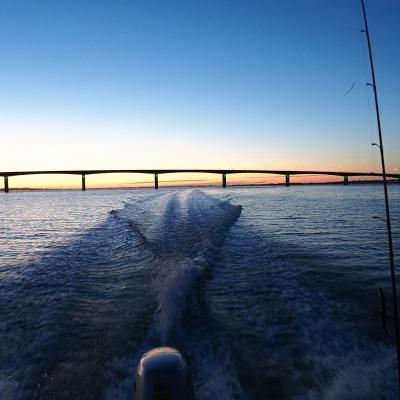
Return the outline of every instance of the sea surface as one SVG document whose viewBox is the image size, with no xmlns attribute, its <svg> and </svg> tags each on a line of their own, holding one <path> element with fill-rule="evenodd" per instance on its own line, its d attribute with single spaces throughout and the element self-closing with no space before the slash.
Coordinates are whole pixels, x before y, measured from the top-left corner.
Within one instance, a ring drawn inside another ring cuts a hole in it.
<svg viewBox="0 0 400 400">
<path fill-rule="evenodd" d="M 132 399 L 134 368 L 141 354 L 152 347 L 163 345 L 175 346 L 183 352 L 190 364 L 197 400 L 260 399 L 396 399 L 397 386 L 386 228 L 384 217 L 383 188 L 379 185 L 293 186 L 161 189 L 15 192 L 0 193 L 0 399 Z M 393 223 L 396 263 L 400 266 L 400 185 L 390 185 L 389 190 Z M 378 290 L 384 289 L 388 309 L 387 334 L 383 331 Z"/>
</svg>

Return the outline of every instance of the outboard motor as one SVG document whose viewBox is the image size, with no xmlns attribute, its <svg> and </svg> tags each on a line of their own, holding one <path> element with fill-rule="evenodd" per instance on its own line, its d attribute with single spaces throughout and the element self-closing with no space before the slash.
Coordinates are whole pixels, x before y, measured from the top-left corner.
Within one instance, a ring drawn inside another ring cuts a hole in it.
<svg viewBox="0 0 400 400">
<path fill-rule="evenodd" d="M 134 400 L 194 400 L 194 395 L 191 378 L 185 359 L 179 351 L 170 347 L 159 347 L 146 352 L 141 358 L 136 368 L 135 375 Z"/>
</svg>

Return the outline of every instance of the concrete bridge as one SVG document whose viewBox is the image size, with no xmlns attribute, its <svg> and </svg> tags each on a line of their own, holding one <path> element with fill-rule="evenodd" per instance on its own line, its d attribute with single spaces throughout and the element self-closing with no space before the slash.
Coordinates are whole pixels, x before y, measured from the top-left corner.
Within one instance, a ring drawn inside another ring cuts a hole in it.
<svg viewBox="0 0 400 400">
<path fill-rule="evenodd" d="M 154 176 L 154 188 L 158 189 L 159 185 L 158 178 L 160 174 L 181 173 L 199 173 L 216 174 L 222 176 L 222 187 L 227 187 L 227 175 L 250 173 L 276 175 L 281 175 L 285 177 L 285 182 L 286 186 L 290 186 L 290 176 L 303 175 L 322 175 L 343 177 L 344 184 L 349 184 L 349 177 L 382 177 L 382 173 L 364 172 L 323 171 L 276 170 L 244 169 L 155 169 L 105 169 L 101 170 L 64 170 L 42 171 L 14 171 L 0 172 L 0 176 L 4 176 L 4 192 L 9 192 L 9 178 L 14 176 L 35 175 L 60 175 L 64 174 L 69 175 L 76 175 L 81 176 L 81 186 L 82 190 L 86 190 L 86 175 L 120 173 L 150 174 Z M 386 174 L 387 177 L 397 179 L 400 184 L 400 174 Z"/>
</svg>

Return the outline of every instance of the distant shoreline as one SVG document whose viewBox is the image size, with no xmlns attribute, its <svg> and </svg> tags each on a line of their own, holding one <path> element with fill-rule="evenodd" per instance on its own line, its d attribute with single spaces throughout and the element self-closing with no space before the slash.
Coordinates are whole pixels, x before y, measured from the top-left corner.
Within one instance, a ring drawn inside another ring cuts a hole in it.
<svg viewBox="0 0 400 400">
<path fill-rule="evenodd" d="M 9 191 L 82 191 L 81 187 L 71 188 L 28 188 L 13 188 Z M 87 188 L 87 190 L 117 190 L 150 189 L 154 190 L 154 186 L 131 186 L 127 187 L 99 187 Z M 166 185 L 160 185 L 160 189 L 163 188 L 214 188 L 223 187 L 219 184 L 189 185 Z M 244 184 L 230 184 L 226 187 L 257 187 L 280 186 L 286 186 L 285 183 L 248 183 Z M 343 182 L 291 182 L 289 186 L 298 186 L 321 185 L 336 185 L 345 186 Z M 383 180 L 359 180 L 355 181 L 349 181 L 348 185 L 359 185 L 372 184 L 374 185 L 383 184 Z M 386 182 L 389 184 L 400 184 L 396 179 L 390 179 Z"/>
</svg>

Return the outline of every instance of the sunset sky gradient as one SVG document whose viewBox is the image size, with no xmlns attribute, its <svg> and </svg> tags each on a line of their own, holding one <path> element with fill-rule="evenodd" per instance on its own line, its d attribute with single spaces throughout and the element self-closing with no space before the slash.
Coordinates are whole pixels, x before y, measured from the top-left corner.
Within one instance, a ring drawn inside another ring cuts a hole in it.
<svg viewBox="0 0 400 400">
<path fill-rule="evenodd" d="M 323 1 L 319 0 L 245 1 L 191 1 L 30 1 L 8 0 L 2 2 L 0 48 L 2 56 L 0 67 L 0 121 L 1 143 L 0 171 L 117 168 L 245 168 L 380 171 L 379 154 L 370 144 L 378 140 L 371 88 L 365 86 L 370 79 L 366 42 L 362 32 L 360 0 Z M 396 0 L 366 1 L 376 65 L 378 92 L 380 96 L 384 139 L 389 172 L 400 171 L 400 2 Z M 35 177 L 11 178 L 14 186 L 74 187 L 80 185 L 79 177 Z M 153 180 L 150 176 L 102 176 L 88 178 L 88 186 L 122 185 Z M 180 179 L 210 179 L 192 175 Z"/>
</svg>

